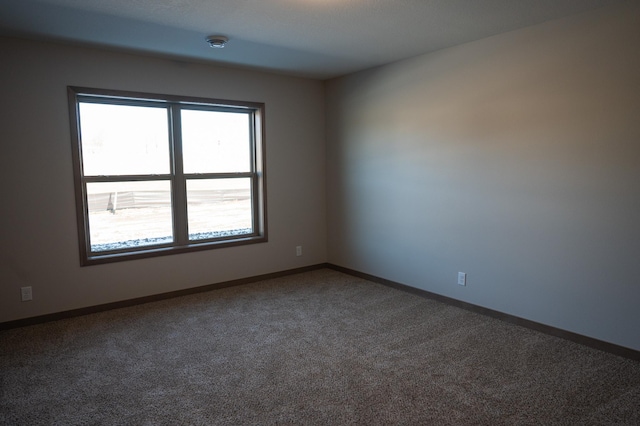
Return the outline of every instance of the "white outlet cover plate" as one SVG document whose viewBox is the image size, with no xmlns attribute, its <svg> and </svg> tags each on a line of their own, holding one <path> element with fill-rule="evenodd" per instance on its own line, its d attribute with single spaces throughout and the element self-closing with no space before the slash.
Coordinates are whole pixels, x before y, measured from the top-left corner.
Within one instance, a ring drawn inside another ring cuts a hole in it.
<svg viewBox="0 0 640 426">
<path fill-rule="evenodd" d="M 462 272 L 459 272 L 458 275 L 458 284 L 462 286 L 466 286 L 466 273 Z"/>
<path fill-rule="evenodd" d="M 24 301 L 28 301 L 32 300 L 32 287 L 28 286 L 29 287 L 21 287 L 21 300 Z"/>
</svg>

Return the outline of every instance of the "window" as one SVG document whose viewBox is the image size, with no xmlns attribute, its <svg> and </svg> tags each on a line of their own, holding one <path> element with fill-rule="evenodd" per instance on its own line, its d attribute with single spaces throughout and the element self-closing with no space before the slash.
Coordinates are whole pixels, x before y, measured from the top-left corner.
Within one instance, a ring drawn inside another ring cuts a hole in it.
<svg viewBox="0 0 640 426">
<path fill-rule="evenodd" d="M 80 251 L 83 265 L 266 241 L 265 159 L 264 146 L 264 104 L 169 96 L 69 87 L 69 95 Z"/>
</svg>

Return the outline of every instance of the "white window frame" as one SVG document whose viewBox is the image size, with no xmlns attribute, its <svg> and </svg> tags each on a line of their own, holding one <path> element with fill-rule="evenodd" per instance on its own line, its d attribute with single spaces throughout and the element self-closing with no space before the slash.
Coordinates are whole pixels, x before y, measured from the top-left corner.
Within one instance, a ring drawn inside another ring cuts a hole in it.
<svg viewBox="0 0 640 426">
<path fill-rule="evenodd" d="M 267 242 L 265 151 L 265 136 L 264 125 L 265 103 L 235 101 L 99 89 L 68 86 L 68 90 L 76 203 L 81 266 L 134 259 L 263 242 Z M 85 176 L 83 169 L 82 142 L 80 119 L 80 106 L 81 102 L 87 102 L 117 105 L 134 105 L 166 108 L 169 132 L 170 173 L 161 175 L 144 175 Z M 154 180 L 168 180 L 171 184 L 173 242 L 137 247 L 130 247 L 104 251 L 91 251 L 87 184 L 93 182 L 152 181 Z M 235 173 L 213 173 L 187 174 L 183 172 L 180 112 L 182 108 L 191 110 L 196 109 L 209 111 L 240 112 L 250 115 L 251 163 L 249 172 Z M 187 202 L 186 183 L 188 179 L 229 179 L 250 178 L 251 185 L 252 232 L 239 235 L 225 236 L 201 240 L 189 240 L 187 225 Z"/>
</svg>

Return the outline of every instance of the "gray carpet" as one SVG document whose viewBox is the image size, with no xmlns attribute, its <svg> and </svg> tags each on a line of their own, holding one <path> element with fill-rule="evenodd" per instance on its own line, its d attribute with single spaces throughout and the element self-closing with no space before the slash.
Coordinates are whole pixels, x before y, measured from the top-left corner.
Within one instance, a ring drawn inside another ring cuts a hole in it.
<svg viewBox="0 0 640 426">
<path fill-rule="evenodd" d="M 333 271 L 325 269 L 266 281 L 60 321 L 0 332 L 0 425 L 152 425 L 331 424 L 536 425 L 640 424 L 640 363 Z"/>
</svg>

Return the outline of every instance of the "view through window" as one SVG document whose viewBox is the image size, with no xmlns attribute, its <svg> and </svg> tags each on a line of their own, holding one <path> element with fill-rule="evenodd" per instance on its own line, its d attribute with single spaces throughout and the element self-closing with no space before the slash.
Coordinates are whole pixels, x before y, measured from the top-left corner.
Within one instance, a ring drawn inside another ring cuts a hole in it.
<svg viewBox="0 0 640 426">
<path fill-rule="evenodd" d="M 263 117 L 265 108 L 260 104 L 85 89 L 69 88 L 71 111 L 81 254 L 83 264 L 201 249 L 266 240 L 264 177 Z"/>
</svg>

